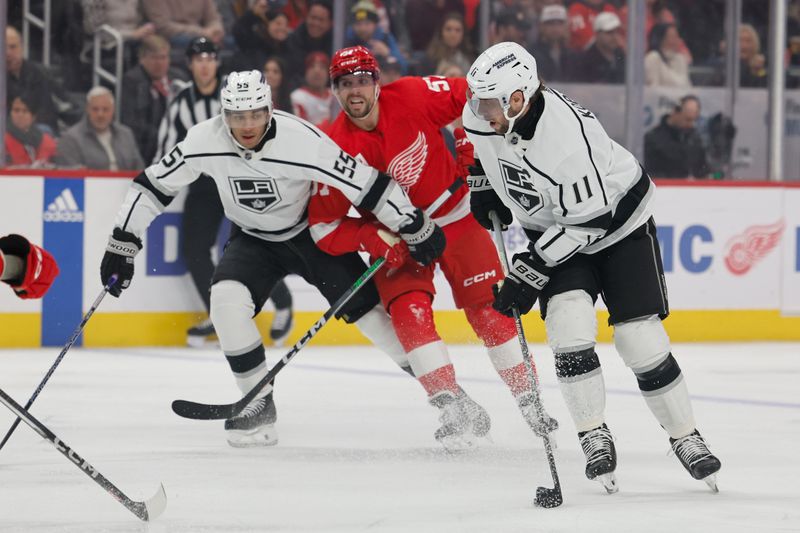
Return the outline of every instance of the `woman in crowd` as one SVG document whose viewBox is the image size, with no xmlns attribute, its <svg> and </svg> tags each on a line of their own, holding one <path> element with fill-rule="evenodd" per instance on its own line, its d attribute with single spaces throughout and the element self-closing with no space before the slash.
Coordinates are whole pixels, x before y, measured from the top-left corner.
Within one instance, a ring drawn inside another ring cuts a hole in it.
<svg viewBox="0 0 800 533">
<path fill-rule="evenodd" d="M 55 155 L 57 146 L 55 141 L 51 135 L 45 132 L 36 125 L 36 108 L 34 102 L 26 95 L 19 95 L 12 100 L 5 137 L 6 165 L 16 167 L 40 168 L 53 166 L 51 159 Z"/>
<path fill-rule="evenodd" d="M 645 57 L 645 85 L 669 87 L 679 87 L 686 88 L 691 87 L 688 71 L 689 66 L 686 57 L 681 51 L 683 42 L 675 24 L 655 24 L 650 34 L 650 50 Z"/>
<path fill-rule="evenodd" d="M 239 60 L 239 67 L 249 69 L 262 65 L 269 56 L 284 56 L 288 53 L 286 41 L 290 32 L 287 15 L 283 12 L 276 10 L 270 10 L 268 0 L 257 0 L 236 22 L 233 29 L 234 39 L 241 52 Z"/>
<path fill-rule="evenodd" d="M 470 43 L 466 36 L 466 28 L 463 16 L 457 12 L 446 15 L 441 25 L 431 41 L 427 49 L 423 73 L 427 74 L 439 71 L 443 65 L 448 64 L 458 65 L 466 73 L 475 57 Z"/>
<path fill-rule="evenodd" d="M 270 86 L 275 109 L 292 113 L 292 106 L 290 97 L 291 89 L 287 83 L 285 64 L 281 58 L 273 56 L 266 60 L 263 67 L 263 71 L 268 84 Z"/>
</svg>

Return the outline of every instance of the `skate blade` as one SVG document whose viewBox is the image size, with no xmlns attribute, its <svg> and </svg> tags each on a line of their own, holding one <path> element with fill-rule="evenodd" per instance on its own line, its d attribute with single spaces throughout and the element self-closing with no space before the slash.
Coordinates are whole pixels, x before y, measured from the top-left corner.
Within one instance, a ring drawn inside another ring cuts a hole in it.
<svg viewBox="0 0 800 533">
<path fill-rule="evenodd" d="M 246 448 L 275 446 L 278 442 L 278 435 L 274 425 L 268 425 L 252 430 L 227 430 L 227 441 L 230 446 L 236 448 Z"/>
<path fill-rule="evenodd" d="M 608 494 L 612 494 L 617 493 L 619 489 L 616 477 L 614 473 L 610 471 L 610 473 L 599 475 L 594 479 L 601 483 L 605 489 Z"/>
<path fill-rule="evenodd" d="M 717 478 L 716 474 L 712 474 L 704 478 L 703 477 L 703 481 L 709 486 L 713 493 L 719 493 L 719 490 L 717 484 Z"/>
</svg>

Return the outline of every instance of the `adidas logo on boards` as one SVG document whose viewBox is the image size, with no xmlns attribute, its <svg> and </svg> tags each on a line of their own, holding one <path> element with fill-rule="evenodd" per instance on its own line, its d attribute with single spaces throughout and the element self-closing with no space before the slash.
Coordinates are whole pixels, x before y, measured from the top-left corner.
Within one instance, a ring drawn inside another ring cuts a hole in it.
<svg viewBox="0 0 800 533">
<path fill-rule="evenodd" d="M 82 222 L 84 219 L 84 214 L 80 209 L 70 189 L 66 187 L 48 206 L 43 215 L 44 222 Z"/>
</svg>

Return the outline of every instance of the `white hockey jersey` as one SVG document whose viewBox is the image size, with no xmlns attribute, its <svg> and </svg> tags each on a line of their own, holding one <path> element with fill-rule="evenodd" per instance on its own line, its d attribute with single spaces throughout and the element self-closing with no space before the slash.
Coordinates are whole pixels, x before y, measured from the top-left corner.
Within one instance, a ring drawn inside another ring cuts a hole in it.
<svg viewBox="0 0 800 533">
<path fill-rule="evenodd" d="M 197 179 L 203 173 L 212 177 L 216 183 L 226 216 L 246 233 L 267 241 L 287 241 L 307 228 L 307 207 L 314 183 L 318 182 L 340 189 L 355 205 L 372 211 L 381 222 L 394 231 L 410 222 L 415 209 L 401 188 L 388 176 L 355 160 L 318 129 L 306 122 L 289 114 L 275 111 L 265 139 L 256 150 L 245 150 L 235 143 L 220 114 L 191 127 L 183 141 L 179 143 L 157 163 L 149 167 L 135 178 L 115 221 L 115 225 L 140 237 L 155 217 L 161 213 L 179 191 Z"/>
<path fill-rule="evenodd" d="M 545 88 L 531 110 L 527 129 L 518 128 L 504 135 L 495 133 L 487 122 L 476 117 L 467 104 L 462 114 L 464 128 L 491 185 L 524 229 L 544 233 L 534 243 L 536 251 L 549 266 L 555 266 L 577 253 L 593 254 L 621 240 L 649 218 L 655 186 L 632 154 L 609 137 L 593 113 L 555 90 Z"/>
</svg>

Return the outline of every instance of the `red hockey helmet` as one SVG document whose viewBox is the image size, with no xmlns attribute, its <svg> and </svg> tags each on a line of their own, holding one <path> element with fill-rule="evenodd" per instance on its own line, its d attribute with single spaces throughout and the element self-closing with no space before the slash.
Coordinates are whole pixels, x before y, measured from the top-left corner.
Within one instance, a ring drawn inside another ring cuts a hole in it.
<svg viewBox="0 0 800 533">
<path fill-rule="evenodd" d="M 334 55 L 330 63 L 329 72 L 331 82 L 335 85 L 339 78 L 346 75 L 362 73 L 368 73 L 377 81 L 380 76 L 380 69 L 377 60 L 369 50 L 363 46 L 355 46 L 338 50 Z"/>
</svg>

